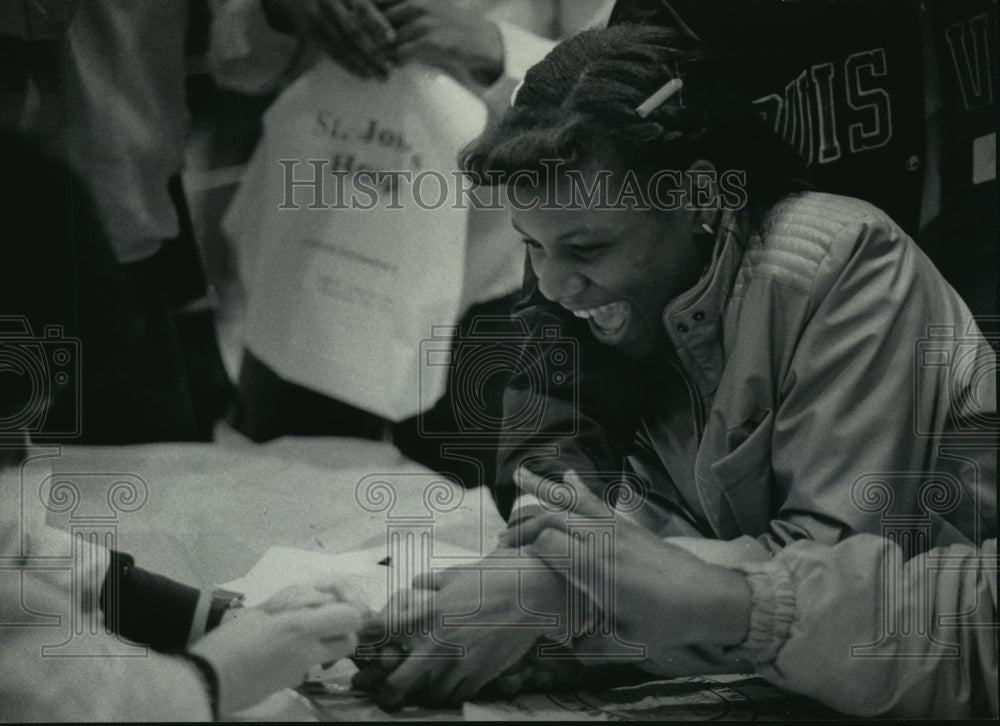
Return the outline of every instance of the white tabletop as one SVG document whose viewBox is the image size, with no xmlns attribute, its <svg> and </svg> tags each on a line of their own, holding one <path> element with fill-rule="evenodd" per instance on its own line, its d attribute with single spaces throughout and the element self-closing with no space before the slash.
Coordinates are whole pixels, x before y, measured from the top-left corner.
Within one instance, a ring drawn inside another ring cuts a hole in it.
<svg viewBox="0 0 1000 726">
<path fill-rule="evenodd" d="M 54 482 L 69 481 L 79 490 L 80 503 L 64 512 L 46 512 L 49 524 L 67 530 L 77 527 L 113 530 L 116 548 L 134 555 L 139 566 L 202 588 L 241 577 L 254 565 L 268 548 L 278 545 L 332 553 L 367 549 L 385 542 L 390 526 L 427 524 L 435 539 L 483 554 L 489 553 L 503 524 L 486 490 L 466 490 L 406 459 L 390 444 L 343 438 L 287 438 L 257 446 L 231 432 L 223 431 L 215 444 L 159 444 L 119 447 L 64 447 L 59 454 L 25 468 L 26 481 L 36 480 L 44 498 Z M 121 506 L 108 505 L 108 495 L 120 481 L 114 501 Z"/>
</svg>

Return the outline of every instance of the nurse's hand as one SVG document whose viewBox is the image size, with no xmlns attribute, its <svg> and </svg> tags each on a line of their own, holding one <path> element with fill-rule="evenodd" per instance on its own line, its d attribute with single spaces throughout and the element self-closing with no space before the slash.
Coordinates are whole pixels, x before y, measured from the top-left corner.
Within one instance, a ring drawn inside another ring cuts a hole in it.
<svg viewBox="0 0 1000 726">
<path fill-rule="evenodd" d="M 354 687 L 376 693 L 379 704 L 390 711 L 412 700 L 433 706 L 457 706 L 475 696 L 483 687 L 501 675 L 520 672 L 519 665 L 541 636 L 565 632 L 566 583 L 538 561 L 523 557 L 494 569 L 500 556 L 508 556 L 514 553 L 499 551 L 481 561 L 485 568 L 437 572 L 428 587 L 400 592 L 386 611 L 359 635 L 362 644 L 383 644 L 389 617 L 400 618 L 392 632 L 414 633 L 384 646 L 382 653 L 394 657 L 371 660 L 354 678 Z"/>
<path fill-rule="evenodd" d="M 396 32 L 371 0 L 263 0 L 266 13 L 271 25 L 280 31 L 292 33 L 316 43 L 333 59 L 350 72 L 362 78 L 387 77 L 394 63 L 390 48 L 396 40 Z"/>
<path fill-rule="evenodd" d="M 475 11 L 464 8 L 453 0 L 373 0 L 397 32 L 395 56 L 401 63 L 417 61 L 440 68 L 467 85 L 489 86 L 500 78 L 504 69 L 504 50 L 500 32 L 495 23 L 485 18 L 480 8 Z"/>
<path fill-rule="evenodd" d="M 339 602 L 336 594 L 310 588 L 296 587 L 280 592 L 260 606 L 230 610 L 220 626 L 195 643 L 189 650 L 207 660 L 215 667 L 219 681 L 219 712 L 228 714 L 253 705 L 279 689 L 300 684 L 309 668 L 321 663 L 333 661 L 350 654 L 356 642 L 355 634 L 361 625 L 361 614 L 355 607 Z"/>
</svg>

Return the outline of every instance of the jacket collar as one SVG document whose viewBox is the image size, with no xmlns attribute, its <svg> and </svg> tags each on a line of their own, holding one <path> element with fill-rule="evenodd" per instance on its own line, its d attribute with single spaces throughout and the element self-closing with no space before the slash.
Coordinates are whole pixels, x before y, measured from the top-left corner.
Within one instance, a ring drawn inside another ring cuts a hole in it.
<svg viewBox="0 0 1000 726">
<path fill-rule="evenodd" d="M 723 316 L 743 257 L 749 232 L 749 216 L 726 210 L 721 217 L 715 241 L 712 260 L 699 280 L 692 288 L 668 303 L 662 315 L 662 321 L 681 362 L 699 389 L 703 398 L 710 399 L 717 389 L 725 363 L 722 341 Z"/>
</svg>

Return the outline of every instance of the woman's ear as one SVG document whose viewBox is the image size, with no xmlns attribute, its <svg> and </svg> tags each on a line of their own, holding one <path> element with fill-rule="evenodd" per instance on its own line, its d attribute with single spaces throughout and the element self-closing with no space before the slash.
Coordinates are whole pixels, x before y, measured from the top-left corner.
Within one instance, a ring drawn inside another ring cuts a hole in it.
<svg viewBox="0 0 1000 726">
<path fill-rule="evenodd" d="M 721 199 L 718 173 L 713 163 L 703 159 L 697 159 L 685 172 L 684 179 L 687 208 L 692 212 L 694 227 L 699 230 L 714 233 L 716 222 L 721 205 Z"/>
</svg>

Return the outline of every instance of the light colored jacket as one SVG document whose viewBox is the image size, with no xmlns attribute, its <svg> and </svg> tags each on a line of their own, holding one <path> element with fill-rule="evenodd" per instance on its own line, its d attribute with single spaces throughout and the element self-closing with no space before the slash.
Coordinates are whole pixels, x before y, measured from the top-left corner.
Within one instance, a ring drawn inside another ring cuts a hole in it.
<svg viewBox="0 0 1000 726">
<path fill-rule="evenodd" d="M 850 715 L 920 718 L 968 718 L 998 716 L 997 588 L 997 539 L 989 540 L 981 550 L 961 545 L 937 548 L 904 562 L 898 544 L 870 535 L 859 535 L 832 547 L 806 541 L 793 543 L 765 564 L 745 566 L 752 595 L 751 632 L 743 650 L 763 677 L 786 689 L 807 695 Z"/>
<path fill-rule="evenodd" d="M 0 722 L 47 721 L 211 721 L 209 699 L 200 673 L 183 659 L 148 651 L 145 647 L 128 644 L 106 631 L 97 604 L 109 557 L 108 551 L 101 546 L 46 526 L 38 486 L 49 467 L 48 459 L 59 451 L 52 447 L 41 447 L 18 466 L 0 466 Z"/>
<path fill-rule="evenodd" d="M 696 533 L 730 541 L 748 535 L 773 552 L 800 538 L 832 544 L 859 532 L 901 537 L 907 559 L 933 546 L 979 543 L 996 535 L 996 357 L 965 305 L 912 240 L 879 210 L 859 200 L 817 193 L 790 196 L 773 208 L 753 235 L 735 214 L 725 219 L 712 267 L 697 285 L 668 305 L 662 318 L 679 357 L 654 413 L 644 416 L 633 466 L 651 488 L 649 505 L 635 516 L 665 536 Z M 734 560 L 745 558 L 746 541 L 733 544 Z M 671 511 L 686 510 L 694 527 L 685 526 Z"/>
<path fill-rule="evenodd" d="M 860 200 L 808 192 L 788 197 L 772 209 L 755 231 L 744 214 L 726 214 L 719 231 L 713 260 L 700 282 L 667 305 L 662 318 L 678 360 L 658 365 L 652 376 L 631 381 L 621 361 L 601 360 L 578 327 L 581 364 L 562 389 L 549 388 L 534 436 L 509 437 L 501 456 L 501 477 L 523 462 L 539 473 L 556 476 L 571 468 L 596 488 L 621 477 L 615 471 L 629 436 L 637 439 L 626 481 L 647 490 L 643 506 L 620 513 L 707 561 L 734 568 L 762 562 L 800 539 L 831 546 L 860 532 L 879 535 L 900 547 L 899 561 L 907 561 L 934 547 L 975 547 L 996 535 L 996 356 L 964 304 L 918 247 L 883 212 Z M 671 653 L 649 667 L 665 676 L 741 671 L 749 666 L 745 651 L 687 647 Z M 504 400 L 508 411 L 524 410 L 537 393 L 523 376 L 513 380 Z M 533 296 L 523 313 L 535 327 L 559 322 L 557 309 Z M 869 548 L 852 560 L 856 573 L 876 572 L 881 552 Z M 824 607 L 836 607 L 842 596 L 823 589 L 814 594 Z M 877 607 L 877 592 L 863 591 L 861 607 Z M 566 322 L 562 335 L 573 337 L 572 321 Z M 652 400 L 638 419 L 642 396 Z"/>
</svg>

